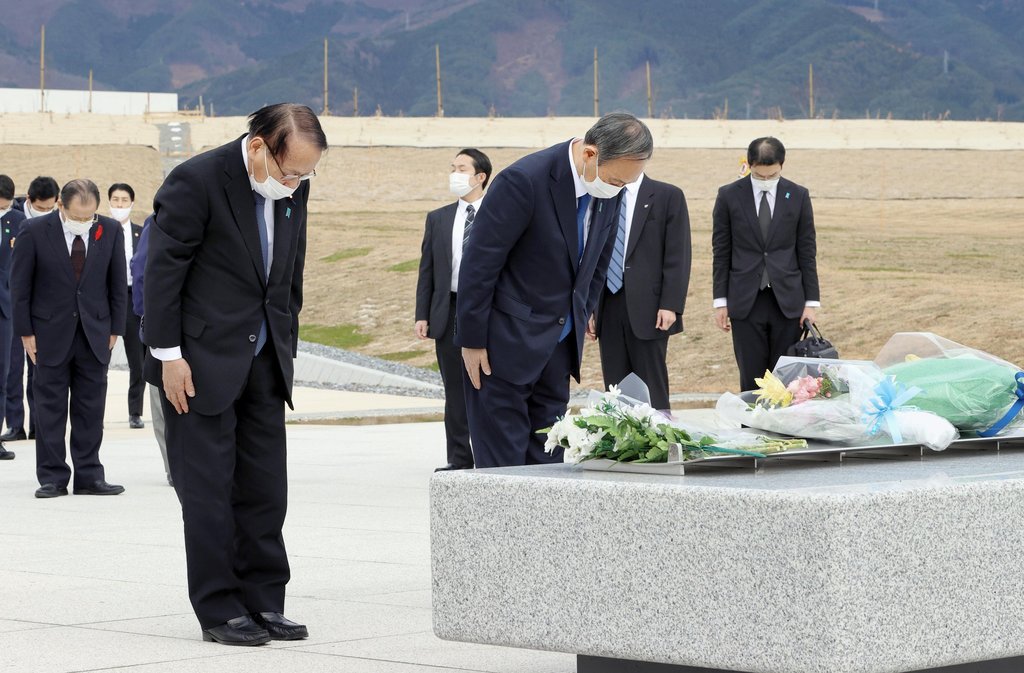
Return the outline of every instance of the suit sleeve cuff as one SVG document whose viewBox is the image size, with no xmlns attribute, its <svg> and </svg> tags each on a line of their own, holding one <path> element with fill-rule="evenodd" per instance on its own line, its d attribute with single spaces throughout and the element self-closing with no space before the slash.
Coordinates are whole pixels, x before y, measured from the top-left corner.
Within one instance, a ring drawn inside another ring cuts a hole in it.
<svg viewBox="0 0 1024 673">
<path fill-rule="evenodd" d="M 820 307 L 821 305 L 820 301 L 806 301 L 805 303 L 805 307 L 809 307 L 816 308 Z"/>
<path fill-rule="evenodd" d="M 713 308 L 720 308 L 727 307 L 727 298 L 722 297 L 720 298 L 715 298 L 713 302 Z"/>
<path fill-rule="evenodd" d="M 150 349 L 153 356 L 157 359 L 163 361 L 170 361 L 182 358 L 181 347 L 163 348 L 154 348 L 156 347 Z"/>
</svg>

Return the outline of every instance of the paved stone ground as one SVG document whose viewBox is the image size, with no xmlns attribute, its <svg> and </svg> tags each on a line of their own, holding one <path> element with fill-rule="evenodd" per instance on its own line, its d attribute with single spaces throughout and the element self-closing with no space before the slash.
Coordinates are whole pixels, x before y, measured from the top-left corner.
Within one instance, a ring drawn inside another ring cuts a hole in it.
<svg viewBox="0 0 1024 673">
<path fill-rule="evenodd" d="M 310 625 L 311 639 L 289 644 L 275 643 L 257 648 L 232 648 L 203 642 L 187 598 L 180 512 L 173 490 L 167 486 L 152 429 L 129 430 L 125 409 L 126 373 L 111 372 L 103 457 L 109 481 L 126 485 L 126 494 L 114 497 L 71 496 L 48 500 L 35 500 L 33 442 L 10 443 L 18 459 L 0 463 L 0 673 L 49 673 L 97 671 L 239 673 L 270 671 L 397 673 L 420 671 L 482 671 L 494 673 L 570 673 L 576 669 L 572 655 L 443 642 L 432 635 L 428 495 L 428 482 L 433 468 L 444 462 L 443 426 L 439 423 L 363 426 L 289 425 L 290 508 L 285 531 L 292 567 L 286 615 Z M 386 407 L 391 398 L 327 390 L 298 390 L 296 415 L 311 408 L 323 411 Z"/>
</svg>

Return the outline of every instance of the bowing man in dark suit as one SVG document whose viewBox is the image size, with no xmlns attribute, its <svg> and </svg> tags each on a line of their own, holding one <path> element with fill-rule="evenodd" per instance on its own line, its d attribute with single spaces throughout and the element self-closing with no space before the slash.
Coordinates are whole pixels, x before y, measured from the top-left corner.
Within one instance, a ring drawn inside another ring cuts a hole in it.
<svg viewBox="0 0 1024 673">
<path fill-rule="evenodd" d="M 726 333 L 731 330 L 742 390 L 756 389 L 754 379 L 773 369 L 779 357 L 800 338 L 803 321 L 815 321 L 816 308 L 820 306 L 816 259 L 816 239 L 811 201 L 807 189 L 781 177 L 785 156 L 784 145 L 774 137 L 757 138 L 749 145 L 747 153 L 750 175 L 720 188 L 713 212 L 713 275 L 715 322 Z"/>
<path fill-rule="evenodd" d="M 293 640 L 308 637 L 307 628 L 283 617 L 286 584 L 290 574 L 282 533 L 287 505 L 285 404 L 291 405 L 293 359 L 296 355 L 310 181 L 328 143 L 315 114 L 306 106 L 276 103 L 250 115 L 248 134 L 178 165 L 171 171 L 155 197 L 144 276 L 144 339 L 152 354 L 147 360 L 147 380 L 163 386 L 168 458 L 174 485 L 182 506 L 190 598 L 206 640 L 235 645 L 260 645 L 272 639 Z"/>
<path fill-rule="evenodd" d="M 625 186 L 620 207 L 615 243 L 604 288 L 596 315 L 595 334 L 599 341 L 602 369 L 605 387 L 616 384 L 631 373 L 636 373 L 648 386 L 651 404 L 655 409 L 670 409 L 667 362 L 668 336 L 683 332 L 682 318 L 688 287 L 691 263 L 691 241 L 687 206 L 683 193 L 678 187 L 641 175 L 641 179 Z"/>
<path fill-rule="evenodd" d="M 10 360 L 10 345 L 13 331 L 12 326 L 13 319 L 10 289 L 10 263 L 13 245 L 25 217 L 21 210 L 15 209 L 13 203 L 15 187 L 12 179 L 6 175 L 0 175 L 0 405 L 4 404 L 6 383 Z M 0 460 L 10 460 L 15 458 L 15 453 L 7 449 L 0 440 Z"/>
<path fill-rule="evenodd" d="M 124 336 L 124 347 L 129 370 L 128 410 L 129 414 L 129 428 L 140 429 L 145 426 L 141 418 L 143 408 L 143 395 L 146 384 L 143 377 L 145 353 L 140 337 L 140 320 L 133 310 L 133 282 L 130 266 L 131 260 L 137 249 L 143 226 L 131 222 L 131 212 L 135 198 L 135 192 L 130 185 L 123 183 L 115 183 L 108 188 L 108 201 L 111 215 L 122 228 L 125 239 L 125 252 L 127 272 L 128 306 Z"/>
<path fill-rule="evenodd" d="M 14 328 L 36 370 L 33 384 L 37 419 L 36 436 L 37 476 L 41 487 L 34 494 L 40 499 L 66 495 L 71 472 L 66 462 L 65 434 L 70 406 L 71 434 L 70 451 L 74 467 L 74 494 L 115 495 L 124 492 L 123 486 L 107 483 L 99 454 L 102 437 L 110 352 L 124 328 L 126 297 L 124 242 L 121 228 L 115 220 L 96 215 L 100 200 L 98 188 L 91 180 L 75 179 L 62 188 L 57 212 L 25 221 L 15 245 L 11 278 L 14 307 Z"/>
<path fill-rule="evenodd" d="M 449 190 L 459 198 L 457 202 L 427 213 L 416 294 L 415 331 L 419 339 L 434 338 L 437 359 L 445 390 L 445 412 L 444 417 L 447 448 L 447 464 L 437 470 L 468 469 L 474 467 L 464 392 L 464 369 L 460 347 L 455 344 L 458 279 L 465 245 L 480 207 L 492 169 L 490 159 L 477 149 L 468 148 L 460 151 L 451 164 Z"/>
<path fill-rule="evenodd" d="M 613 246 L 621 186 L 638 179 L 654 149 L 649 129 L 633 115 L 618 113 L 603 116 L 582 139 L 574 139 L 522 158 L 496 176 L 471 231 L 459 277 L 457 340 L 461 346 L 471 388 L 467 388 L 467 403 L 474 457 L 477 468 L 562 461 L 561 450 L 549 455 L 543 451 L 544 437 L 535 431 L 550 426 L 567 408 L 570 374 L 578 380 L 584 335 L 599 297 Z"/>
</svg>

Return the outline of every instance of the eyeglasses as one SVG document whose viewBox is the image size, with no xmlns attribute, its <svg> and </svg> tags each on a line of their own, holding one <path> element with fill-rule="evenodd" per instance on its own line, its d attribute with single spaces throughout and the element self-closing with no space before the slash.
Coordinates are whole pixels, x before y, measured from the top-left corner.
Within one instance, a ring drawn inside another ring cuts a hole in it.
<svg viewBox="0 0 1024 673">
<path fill-rule="evenodd" d="M 293 174 L 282 175 L 279 181 L 291 181 L 295 180 L 302 181 L 308 180 L 317 176 L 316 170 L 315 169 L 309 173 L 301 175 Z M 274 161 L 279 171 L 284 172 L 273 152 L 271 152 L 269 146 L 265 145 L 266 151 Z"/>
</svg>

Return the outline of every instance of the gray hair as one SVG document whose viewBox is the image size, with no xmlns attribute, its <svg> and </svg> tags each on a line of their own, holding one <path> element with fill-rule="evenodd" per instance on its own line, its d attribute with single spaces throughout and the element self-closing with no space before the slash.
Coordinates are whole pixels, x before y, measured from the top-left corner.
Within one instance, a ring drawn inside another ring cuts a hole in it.
<svg viewBox="0 0 1024 673">
<path fill-rule="evenodd" d="M 73 199 L 77 197 L 80 199 L 83 205 L 87 205 L 87 196 L 91 196 L 98 208 L 100 201 L 100 194 L 97 185 L 92 181 L 88 179 L 74 179 L 65 184 L 60 193 L 60 199 L 64 207 L 68 207 Z"/>
<path fill-rule="evenodd" d="M 650 130 L 640 119 L 629 113 L 617 112 L 604 115 L 587 132 L 583 142 L 596 146 L 599 161 L 605 162 L 621 158 L 636 160 L 649 160 L 653 153 L 653 140 Z"/>
</svg>

